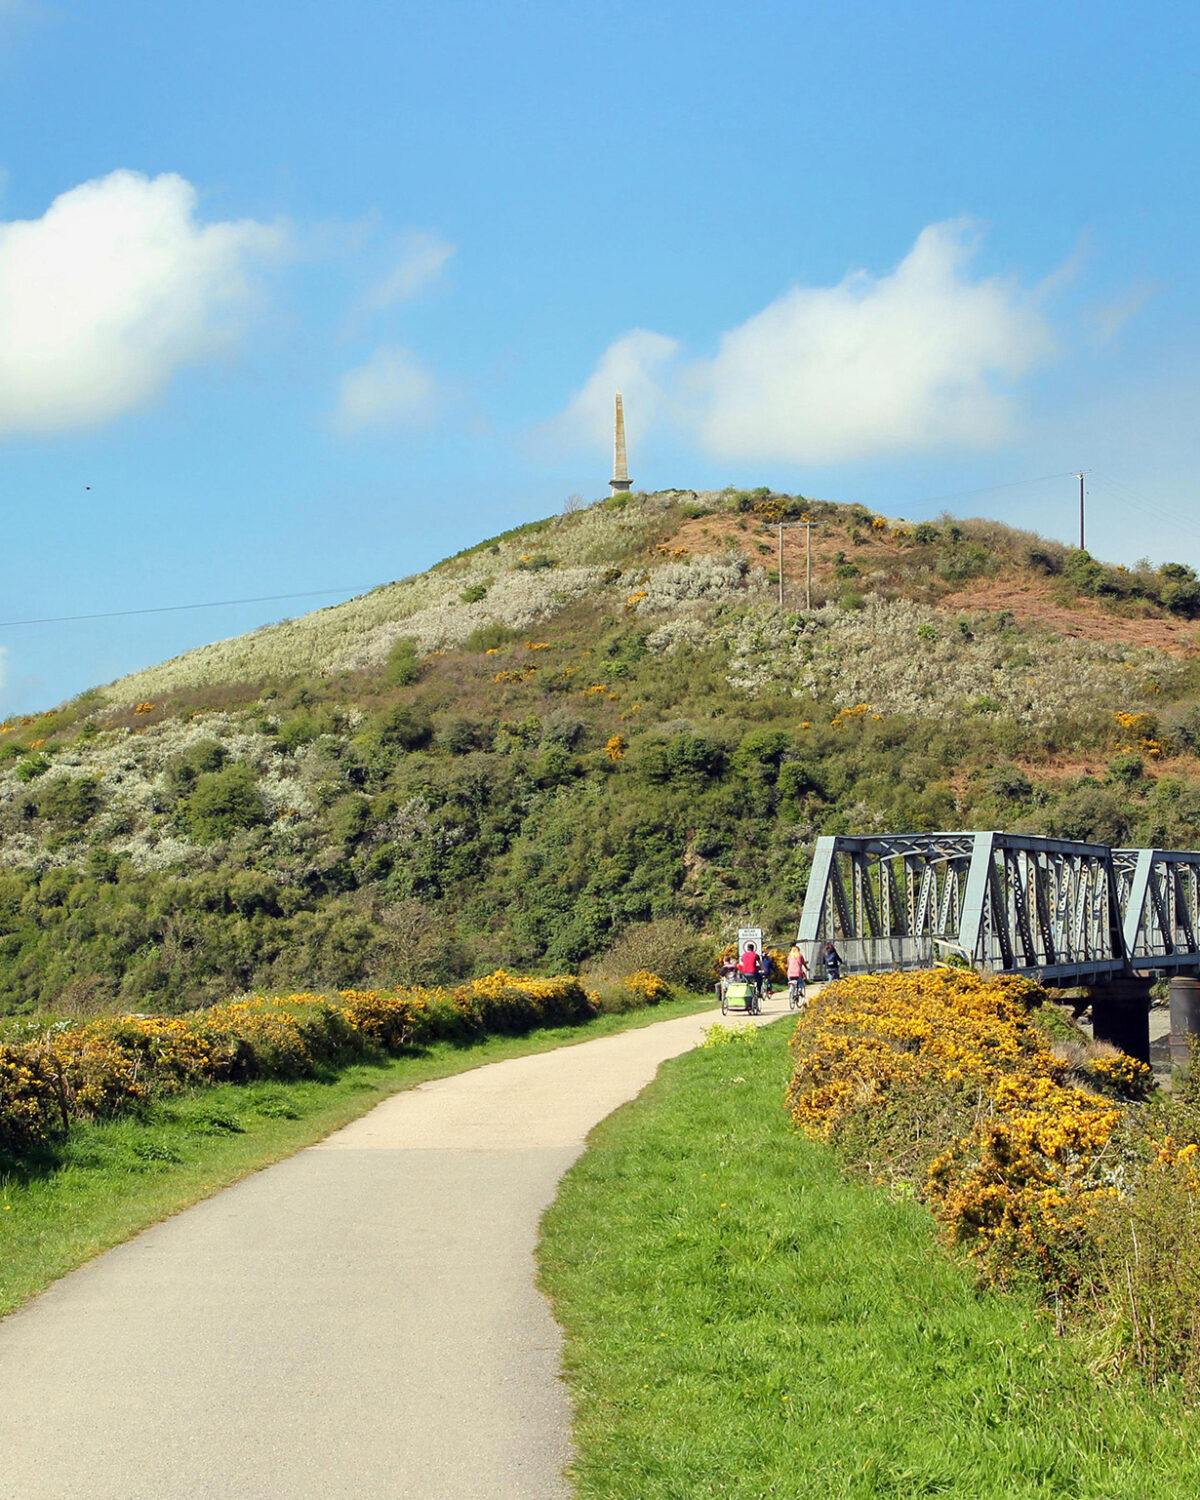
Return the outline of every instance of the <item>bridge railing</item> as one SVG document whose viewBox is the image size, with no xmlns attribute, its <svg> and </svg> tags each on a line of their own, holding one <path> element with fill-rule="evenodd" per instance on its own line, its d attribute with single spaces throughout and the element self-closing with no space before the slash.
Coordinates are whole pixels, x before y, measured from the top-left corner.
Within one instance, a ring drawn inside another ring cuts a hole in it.
<svg viewBox="0 0 1200 1500">
<path fill-rule="evenodd" d="M 814 960 L 825 941 L 832 938 L 850 972 L 923 967 L 954 952 L 975 966 L 995 971 L 1024 973 L 1061 986 L 1156 970 L 1200 972 L 1200 852 L 1110 849 L 1102 844 L 991 831 L 819 838 L 797 939 Z"/>
<path fill-rule="evenodd" d="M 839 938 L 834 942 L 842 961 L 842 973 L 869 973 L 884 969 L 908 970 L 933 967 L 938 955 L 932 939 L 915 939 L 903 936 L 881 938 Z M 822 970 L 821 954 L 823 943 L 801 945 L 808 961 L 810 972 L 814 977 L 820 977 Z"/>
</svg>

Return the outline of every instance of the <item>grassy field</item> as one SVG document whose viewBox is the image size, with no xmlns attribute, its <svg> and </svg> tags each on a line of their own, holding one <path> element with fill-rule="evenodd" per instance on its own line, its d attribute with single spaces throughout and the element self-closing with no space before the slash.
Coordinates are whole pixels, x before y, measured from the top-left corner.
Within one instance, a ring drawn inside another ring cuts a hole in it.
<svg viewBox="0 0 1200 1500">
<path fill-rule="evenodd" d="M 701 1050 L 667 1064 L 647 1093 L 600 1125 L 543 1223 L 543 1279 L 568 1338 L 567 1367 L 577 1406 L 577 1493 L 584 1500 L 683 1500 L 710 1495 L 856 1500 L 860 1497 L 1076 1497 L 1080 1500 L 1191 1500 L 1200 1490 L 1200 1418 L 1171 1400 L 1099 1384 L 1070 1344 L 1056 1339 L 1029 1303 L 978 1292 L 968 1269 L 936 1246 L 930 1217 L 918 1205 L 843 1179 L 830 1153 L 794 1134 L 783 1107 L 789 1025 L 760 1031 L 755 1041 Z"/>
<path fill-rule="evenodd" d="M 45 1160 L 0 1172 L 0 1315 L 8 1313 L 62 1275 L 155 1222 L 320 1139 L 400 1090 L 489 1063 L 550 1049 L 700 1011 L 711 1004 L 711 1000 L 683 999 L 618 1015 L 603 1015 L 584 1025 L 547 1029 L 517 1038 L 495 1038 L 467 1047 L 439 1044 L 424 1053 L 350 1068 L 327 1080 L 216 1086 L 157 1102 L 140 1117 L 79 1128 Z"/>
</svg>

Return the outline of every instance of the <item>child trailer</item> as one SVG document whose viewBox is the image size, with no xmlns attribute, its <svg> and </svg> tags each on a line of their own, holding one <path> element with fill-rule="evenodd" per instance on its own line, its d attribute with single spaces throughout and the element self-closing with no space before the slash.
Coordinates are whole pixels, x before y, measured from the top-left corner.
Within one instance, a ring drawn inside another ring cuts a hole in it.
<svg viewBox="0 0 1200 1500">
<path fill-rule="evenodd" d="M 761 1013 L 761 1006 L 758 983 L 754 980 L 745 978 L 738 974 L 718 981 L 717 987 L 723 1016 L 733 1011 L 741 1011 L 748 1015 L 756 1015 Z"/>
</svg>

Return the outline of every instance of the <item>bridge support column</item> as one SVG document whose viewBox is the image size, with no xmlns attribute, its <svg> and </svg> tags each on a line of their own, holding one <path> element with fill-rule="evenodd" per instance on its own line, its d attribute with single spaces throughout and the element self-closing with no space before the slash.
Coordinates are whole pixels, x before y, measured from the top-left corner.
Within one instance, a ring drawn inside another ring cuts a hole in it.
<svg viewBox="0 0 1200 1500">
<path fill-rule="evenodd" d="M 1149 1015 L 1151 980 L 1138 977 L 1122 976 L 1089 987 L 1092 1004 L 1092 1023 L 1094 1040 L 1107 1042 L 1149 1065 L 1150 1061 Z"/>
<path fill-rule="evenodd" d="M 1169 980 L 1170 1012 L 1170 1048 L 1172 1067 L 1185 1067 L 1191 1064 L 1191 1040 L 1200 1036 L 1200 981 L 1193 977 L 1176 975 Z"/>
</svg>

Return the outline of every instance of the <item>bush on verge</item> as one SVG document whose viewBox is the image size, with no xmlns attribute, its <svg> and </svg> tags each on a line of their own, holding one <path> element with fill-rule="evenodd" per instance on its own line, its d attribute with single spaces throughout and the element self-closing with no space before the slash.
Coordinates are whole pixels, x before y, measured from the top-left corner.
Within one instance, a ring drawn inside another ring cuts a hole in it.
<svg viewBox="0 0 1200 1500">
<path fill-rule="evenodd" d="M 1048 996 L 1029 982 L 956 970 L 853 978 L 830 987 L 802 1014 L 793 1039 L 794 1073 L 787 1097 L 793 1119 L 805 1132 L 828 1141 L 846 1161 L 904 1185 L 927 1203 L 952 1241 L 966 1247 L 986 1279 L 1002 1283 L 1032 1277 L 1056 1309 L 1086 1320 L 1098 1368 L 1135 1364 L 1153 1380 L 1180 1378 L 1190 1399 L 1200 1395 L 1200 1099 L 1186 1074 L 1171 1097 L 1150 1096 L 1151 1073 L 1142 1063 L 1101 1047 L 1051 1041 L 1033 1018 Z"/>
<path fill-rule="evenodd" d="M 311 1077 L 373 1051 L 394 1052 L 440 1040 L 469 1041 L 497 1032 L 520 1034 L 542 1027 L 580 1023 L 597 1014 L 598 1005 L 575 977 L 532 978 L 500 971 L 451 989 L 347 990 L 334 996 L 300 993 L 279 1000 L 253 995 L 178 1017 L 121 1016 L 66 1027 L 58 1025 L 37 1040 L 0 1044 L 0 1150 L 15 1157 L 49 1143 L 68 1129 L 72 1120 L 110 1117 L 134 1110 L 149 1097 L 204 1083 Z M 637 1004 L 655 1003 L 648 993 L 663 982 L 648 974 L 634 994 Z"/>
</svg>

